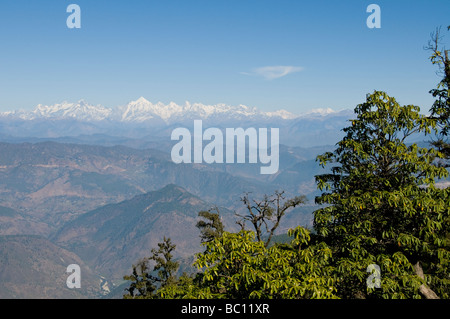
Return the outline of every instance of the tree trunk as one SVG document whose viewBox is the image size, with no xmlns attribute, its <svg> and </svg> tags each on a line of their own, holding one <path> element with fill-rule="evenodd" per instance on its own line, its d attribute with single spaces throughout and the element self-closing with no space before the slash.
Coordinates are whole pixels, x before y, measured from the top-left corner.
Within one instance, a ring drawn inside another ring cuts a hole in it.
<svg viewBox="0 0 450 319">
<path fill-rule="evenodd" d="M 432 290 L 424 284 L 422 284 L 419 288 L 419 292 L 427 299 L 440 299 L 433 290 Z M 420 261 L 419 261 L 414 265 L 414 269 L 417 275 L 423 280 L 424 280 L 424 275 L 423 270 L 420 264 Z"/>
</svg>

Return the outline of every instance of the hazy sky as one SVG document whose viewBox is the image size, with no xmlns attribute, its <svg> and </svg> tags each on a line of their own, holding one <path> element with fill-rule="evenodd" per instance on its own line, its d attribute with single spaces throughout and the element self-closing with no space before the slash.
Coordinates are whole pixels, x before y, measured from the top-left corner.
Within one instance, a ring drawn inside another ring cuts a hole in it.
<svg viewBox="0 0 450 319">
<path fill-rule="evenodd" d="M 403 104 L 417 104 L 426 112 L 433 100 L 428 92 L 440 80 L 428 59 L 430 52 L 423 50 L 436 26 L 442 26 L 444 41 L 450 49 L 450 4 L 450 0 L 390 1 L 334 0 L 327 1 L 205 0 L 154 1 L 142 0 L 69 0 L 0 0 L 0 111 L 19 109 L 32 109 L 38 104 L 55 104 L 66 100 L 74 102 L 84 98 L 88 103 L 114 107 L 143 96 L 152 102 L 192 102 L 255 106 L 265 111 L 280 109 L 301 113 L 314 108 L 330 107 L 337 110 L 354 107 L 364 101 L 366 95 L 376 89 L 385 91 Z M 381 7 L 381 29 L 368 29 L 366 7 L 373 2 Z M 66 24 L 68 4 L 79 4 L 81 11 L 81 29 L 69 29 Z"/>
</svg>

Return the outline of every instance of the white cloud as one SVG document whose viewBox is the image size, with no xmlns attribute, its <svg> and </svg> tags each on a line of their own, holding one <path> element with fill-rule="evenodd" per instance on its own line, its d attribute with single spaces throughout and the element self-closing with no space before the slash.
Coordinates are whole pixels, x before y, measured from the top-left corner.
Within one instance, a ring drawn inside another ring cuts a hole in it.
<svg viewBox="0 0 450 319">
<path fill-rule="evenodd" d="M 303 70 L 303 68 L 302 67 L 290 66 L 268 66 L 264 67 L 261 67 L 253 69 L 252 72 L 241 72 L 241 74 L 248 75 L 252 75 L 261 76 L 269 80 L 271 80 L 283 77 L 289 74 L 299 72 Z"/>
</svg>

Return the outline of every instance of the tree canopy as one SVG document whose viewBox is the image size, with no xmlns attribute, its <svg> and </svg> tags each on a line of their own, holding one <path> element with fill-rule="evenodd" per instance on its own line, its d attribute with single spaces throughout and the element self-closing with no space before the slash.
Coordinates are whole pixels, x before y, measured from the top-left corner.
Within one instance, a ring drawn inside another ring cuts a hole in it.
<svg viewBox="0 0 450 319">
<path fill-rule="evenodd" d="M 414 143 L 407 144 L 408 138 L 415 134 L 429 133 L 436 128 L 436 121 L 420 114 L 420 108 L 412 105 L 400 106 L 395 99 L 382 92 L 376 91 L 355 108 L 356 117 L 344 131 L 346 135 L 333 153 L 326 153 L 318 157 L 320 165 L 336 164 L 332 168 L 332 173 L 316 176 L 318 186 L 324 193 L 316 199 L 317 204 L 327 205 L 314 213 L 314 225 L 320 237 L 333 248 L 333 256 L 338 276 L 338 290 L 344 298 L 369 297 L 398 298 L 417 298 L 424 294 L 419 291 L 429 285 L 442 296 L 448 297 L 449 280 L 448 269 L 450 259 L 445 232 L 449 229 L 450 204 L 448 190 L 435 188 L 435 179 L 447 177 L 448 173 L 445 168 L 434 165 L 435 160 L 444 156 L 433 148 L 423 148 Z M 381 289 L 366 289 L 367 267 L 372 264 L 380 265 L 381 271 Z M 423 265 L 426 269 L 426 277 L 419 275 Z"/>
</svg>

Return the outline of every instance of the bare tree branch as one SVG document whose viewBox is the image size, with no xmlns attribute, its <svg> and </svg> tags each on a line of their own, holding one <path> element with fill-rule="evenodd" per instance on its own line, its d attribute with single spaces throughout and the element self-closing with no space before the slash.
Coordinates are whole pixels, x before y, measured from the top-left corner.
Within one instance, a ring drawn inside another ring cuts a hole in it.
<svg viewBox="0 0 450 319">
<path fill-rule="evenodd" d="M 243 229 L 245 229 L 245 222 L 249 221 L 252 225 L 255 231 L 257 240 L 259 241 L 263 241 L 263 236 L 267 234 L 267 238 L 265 242 L 265 247 L 267 247 L 280 224 L 282 218 L 288 210 L 306 202 L 306 197 L 302 196 L 298 196 L 285 201 L 284 191 L 276 191 L 274 195 L 270 196 L 265 195 L 262 201 L 250 200 L 248 192 L 241 199 L 247 209 L 247 215 L 242 215 L 236 214 L 240 219 L 236 222 Z"/>
<path fill-rule="evenodd" d="M 440 299 L 434 291 L 424 284 L 422 284 L 419 289 L 420 293 L 427 299 Z M 419 261 L 414 265 L 414 269 L 417 275 L 423 280 L 424 280 L 424 275 L 423 270 L 420 264 L 420 261 Z"/>
</svg>

